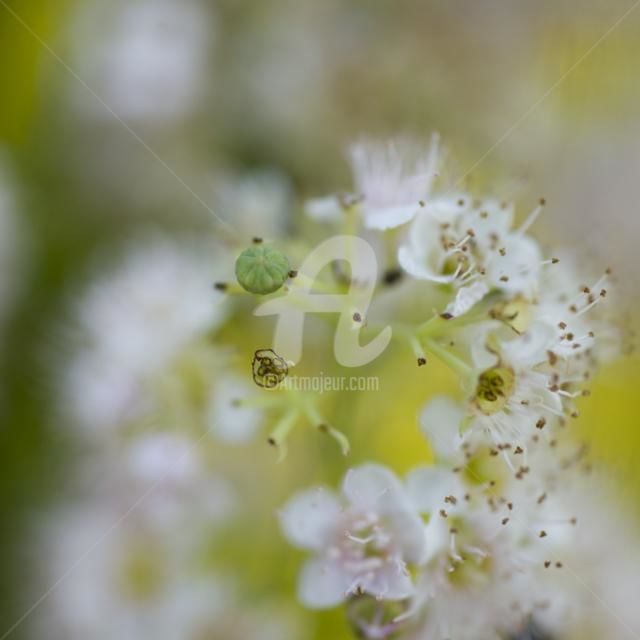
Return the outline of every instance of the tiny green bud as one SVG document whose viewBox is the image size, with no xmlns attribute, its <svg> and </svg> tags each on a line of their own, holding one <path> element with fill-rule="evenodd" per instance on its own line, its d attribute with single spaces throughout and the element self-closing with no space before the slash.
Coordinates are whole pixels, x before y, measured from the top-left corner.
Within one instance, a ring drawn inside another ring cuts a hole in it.
<svg viewBox="0 0 640 640">
<path fill-rule="evenodd" d="M 257 245 L 242 251 L 236 262 L 235 271 L 238 282 L 248 292 L 262 295 L 272 293 L 281 288 L 289 276 L 290 266 L 287 257 L 281 252 L 267 246 Z"/>
</svg>

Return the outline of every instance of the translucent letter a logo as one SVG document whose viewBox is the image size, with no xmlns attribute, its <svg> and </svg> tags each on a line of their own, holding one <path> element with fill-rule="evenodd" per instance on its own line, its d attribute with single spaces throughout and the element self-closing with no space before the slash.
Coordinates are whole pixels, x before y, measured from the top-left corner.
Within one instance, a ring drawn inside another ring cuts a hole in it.
<svg viewBox="0 0 640 640">
<path fill-rule="evenodd" d="M 376 284 L 377 276 L 377 261 L 372 247 L 362 238 L 355 236 L 336 236 L 325 241 L 312 252 L 300 267 L 299 272 L 303 277 L 304 281 L 284 295 L 265 302 L 254 311 L 257 316 L 278 315 L 273 347 L 275 351 L 289 361 L 296 363 L 301 360 L 303 348 L 304 320 L 306 313 L 339 313 L 340 317 L 334 340 L 335 359 L 342 365 L 348 367 L 358 367 L 369 363 L 377 358 L 387 348 L 392 336 L 392 327 L 386 327 L 367 345 L 361 346 L 359 342 L 359 330 L 354 330 L 353 316 L 356 311 L 366 317 Z M 346 261 L 352 269 L 348 293 L 327 294 L 311 292 L 313 284 L 322 269 L 336 261 Z"/>
</svg>

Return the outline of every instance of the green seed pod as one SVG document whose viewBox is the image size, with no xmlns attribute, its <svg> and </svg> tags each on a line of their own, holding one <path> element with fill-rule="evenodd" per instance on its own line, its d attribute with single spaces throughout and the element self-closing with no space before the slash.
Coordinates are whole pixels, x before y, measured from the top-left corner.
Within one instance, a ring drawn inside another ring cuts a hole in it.
<svg viewBox="0 0 640 640">
<path fill-rule="evenodd" d="M 245 249 L 236 260 L 235 271 L 238 282 L 246 291 L 262 295 L 272 293 L 281 288 L 289 276 L 290 266 L 287 257 L 281 252 L 266 246 L 260 245 Z"/>
</svg>

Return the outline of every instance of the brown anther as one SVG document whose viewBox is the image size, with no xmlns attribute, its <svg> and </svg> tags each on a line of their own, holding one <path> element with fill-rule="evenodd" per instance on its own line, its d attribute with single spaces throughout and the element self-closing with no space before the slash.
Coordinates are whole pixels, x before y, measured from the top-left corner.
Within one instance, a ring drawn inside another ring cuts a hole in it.
<svg viewBox="0 0 640 640">
<path fill-rule="evenodd" d="M 289 278 L 293 279 L 297 277 L 298 275 L 298 271 L 296 270 L 290 270 L 288 274 Z"/>
<path fill-rule="evenodd" d="M 453 526 L 450 530 L 450 532 L 452 535 L 456 535 L 458 533 L 458 529 L 454 527 Z"/>
<path fill-rule="evenodd" d="M 548 361 L 551 366 L 553 366 L 557 363 L 558 357 L 553 351 L 549 350 L 547 352 Z"/>
<path fill-rule="evenodd" d="M 359 312 L 355 312 L 353 315 L 353 321 L 357 323 L 363 322 L 362 321 L 362 316 Z"/>
<path fill-rule="evenodd" d="M 577 524 L 577 519 L 576 517 L 572 517 L 570 520 L 570 524 L 574 526 L 578 525 Z"/>
<path fill-rule="evenodd" d="M 546 531 L 542 530 L 539 534 L 539 538 L 543 538 L 547 537 L 547 535 Z"/>
<path fill-rule="evenodd" d="M 502 276 L 498 279 L 502 282 L 507 282 L 509 281 L 509 277 L 505 275 L 506 276 Z"/>
<path fill-rule="evenodd" d="M 605 298 L 607 294 L 607 293 L 606 289 L 602 289 L 599 294 L 601 296 L 599 297 Z"/>
<path fill-rule="evenodd" d="M 454 505 L 458 504 L 457 503 L 457 498 L 454 497 L 456 496 L 451 495 L 446 497 L 445 498 L 444 500 L 446 504 L 447 503 Z"/>
<path fill-rule="evenodd" d="M 569 306 L 569 311 L 572 313 L 577 313 L 578 310 L 576 305 L 574 304 L 573 304 Z"/>
<path fill-rule="evenodd" d="M 480 218 L 486 219 L 488 216 L 489 215 L 488 212 L 484 211 L 480 212 Z"/>
<path fill-rule="evenodd" d="M 214 289 L 223 292 L 227 290 L 229 285 L 227 283 L 221 282 L 216 282 L 214 285 Z"/>
<path fill-rule="evenodd" d="M 508 508 L 511 512 L 513 509 L 513 504 L 512 502 L 508 502 L 507 505 Z"/>
<path fill-rule="evenodd" d="M 556 562 L 555 565 L 555 567 L 559 569 L 563 567 L 563 564 L 560 562 Z"/>
<path fill-rule="evenodd" d="M 254 245 L 255 244 L 261 244 L 263 243 L 263 239 L 260 237 L 253 237 L 252 241 Z"/>
<path fill-rule="evenodd" d="M 554 257 L 555 258 L 551 258 L 551 262 L 552 264 L 556 264 L 560 262 L 560 260 L 559 259 Z"/>
<path fill-rule="evenodd" d="M 471 237 L 475 237 L 475 233 L 473 229 L 469 228 L 466 233 Z"/>
<path fill-rule="evenodd" d="M 544 418 L 540 418 L 536 423 L 536 428 L 541 430 L 542 429 L 545 427 L 546 423 L 546 419 Z"/>
<path fill-rule="evenodd" d="M 277 443 L 275 439 L 270 437 L 267 441 L 270 446 L 277 446 Z"/>
<path fill-rule="evenodd" d="M 514 454 L 523 454 L 524 452 L 523 448 L 519 446 L 517 446 L 514 452 Z"/>
<path fill-rule="evenodd" d="M 441 517 L 446 519 L 448 516 L 447 512 L 443 509 L 441 509 L 440 512 L 439 511 Z"/>
<path fill-rule="evenodd" d="M 539 202 L 540 206 L 544 206 L 546 203 L 546 199 L 543 197 L 539 199 Z"/>
<path fill-rule="evenodd" d="M 420 357 L 417 359 L 417 363 L 419 367 L 425 366 L 427 363 L 427 359 L 424 357 Z"/>
<path fill-rule="evenodd" d="M 424 208 L 425 204 L 424 200 L 420 200 L 419 202 L 419 206 Z"/>
<path fill-rule="evenodd" d="M 506 254 L 506 250 L 505 248 L 501 248 L 499 249 L 499 253 L 501 256 L 505 256 Z"/>
<path fill-rule="evenodd" d="M 457 202 L 458 206 L 464 206 L 465 204 L 465 200 L 461 198 Z"/>
<path fill-rule="evenodd" d="M 561 330 L 565 330 L 567 328 L 567 324 L 563 322 L 560 322 L 558 325 L 558 326 Z"/>
<path fill-rule="evenodd" d="M 546 499 L 548 494 L 544 493 L 538 498 L 537 503 L 538 504 L 542 504 Z"/>
<path fill-rule="evenodd" d="M 545 561 L 544 563 L 544 567 L 547 568 L 549 568 L 550 567 L 552 563 L 549 561 Z"/>
<path fill-rule="evenodd" d="M 490 455 L 494 457 L 498 455 L 499 454 L 498 450 L 492 448 L 492 449 L 489 450 Z"/>
<path fill-rule="evenodd" d="M 502 525 L 506 525 L 509 521 L 509 518 L 504 518 L 501 522 Z"/>
</svg>

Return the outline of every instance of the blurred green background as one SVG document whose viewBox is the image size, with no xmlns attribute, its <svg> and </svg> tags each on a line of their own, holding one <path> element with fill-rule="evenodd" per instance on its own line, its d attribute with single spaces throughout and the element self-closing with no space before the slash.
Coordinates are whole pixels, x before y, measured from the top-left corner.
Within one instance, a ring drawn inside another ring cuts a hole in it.
<svg viewBox="0 0 640 640">
<path fill-rule="evenodd" d="M 210 229 L 210 215 L 190 191 L 209 204 L 214 204 L 213 177 L 268 169 L 289 177 L 297 199 L 350 185 L 343 146 L 361 134 L 441 133 L 462 176 L 470 169 L 469 183 L 517 198 L 525 211 L 542 194 L 550 204 L 537 230 L 545 241 L 575 245 L 601 268 L 613 265 L 620 289 L 619 316 L 626 346 L 632 346 L 640 279 L 636 250 L 640 234 L 640 9 L 621 1 L 482 1 L 216 0 L 183 2 L 204 17 L 197 24 L 176 22 L 167 2 L 0 0 L 0 146 L 15 197 L 15 215 L 21 232 L 11 242 L 19 256 L 9 268 L 13 291 L 1 330 L 0 457 L 0 637 L 46 589 L 32 545 L 34 516 L 68 497 L 78 451 L 73 438 L 59 422 L 52 398 L 53 381 L 65 361 L 63 329 L 68 308 L 95 257 L 108 252 L 141 229 Z M 453 388 L 453 381 L 435 371 L 429 389 L 405 384 L 412 363 L 389 363 L 383 384 L 395 390 L 396 404 L 381 407 L 370 401 L 350 408 L 356 457 L 349 464 L 373 457 L 402 471 L 430 455 L 414 425 L 416 413 L 429 394 Z M 580 428 L 594 438 L 596 455 L 607 461 L 638 505 L 640 484 L 636 453 L 640 438 L 637 386 L 640 382 L 638 359 L 631 354 L 600 373 L 591 399 L 585 400 Z M 258 590 L 270 588 L 274 571 L 280 575 L 273 588 L 291 591 L 299 559 L 281 544 L 275 551 L 271 539 L 278 537 L 271 510 L 291 491 L 287 477 L 337 482 L 347 465 L 321 470 L 307 467 L 304 457 L 293 461 L 256 517 L 263 527 L 243 570 Z M 168 43 L 157 64 L 135 59 L 137 48 L 118 24 L 118 16 L 136 3 L 160 10 Z M 191 39 L 203 41 L 197 69 L 187 56 L 188 78 L 179 64 L 156 77 L 173 50 L 182 56 L 179 39 Z M 340 638 L 344 628 L 340 612 L 316 615 L 316 638 Z M 127 92 L 149 81 L 150 100 L 129 100 Z M 382 433 L 366 431 L 374 417 L 393 426 Z M 11 638 L 28 637 L 29 624 L 16 627 Z M 111 54 L 123 40 L 130 47 L 116 56 Z"/>
</svg>

